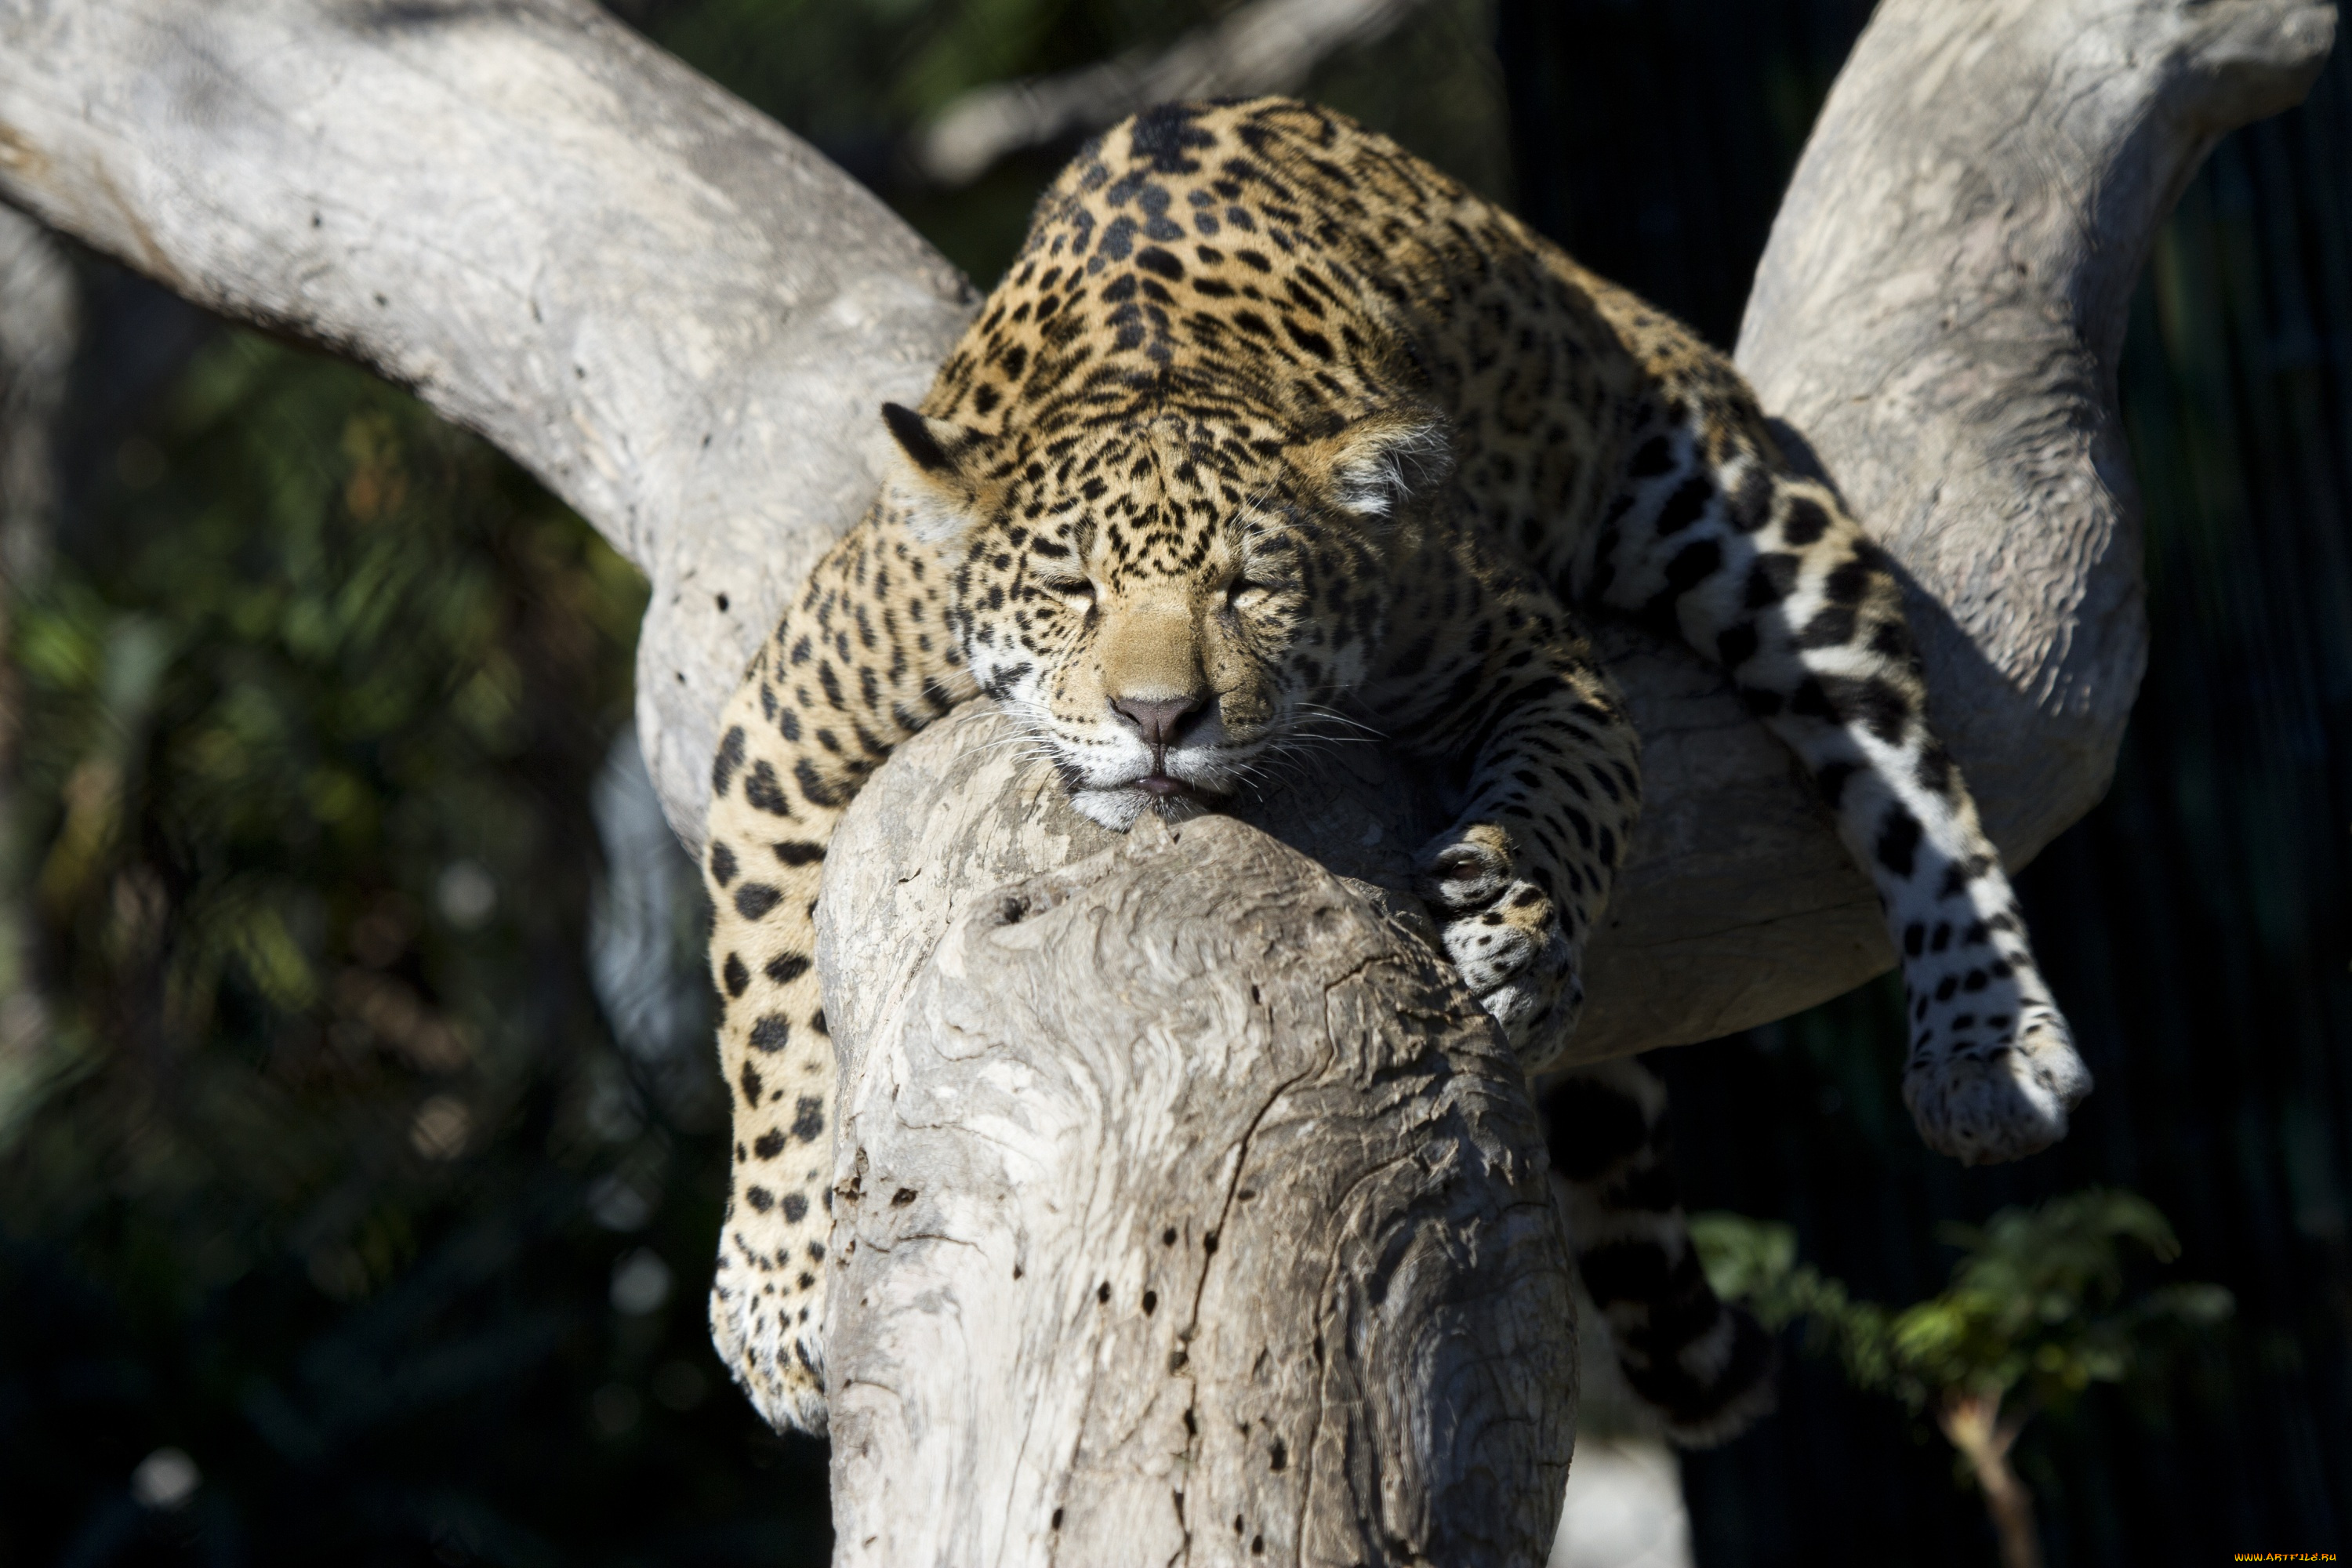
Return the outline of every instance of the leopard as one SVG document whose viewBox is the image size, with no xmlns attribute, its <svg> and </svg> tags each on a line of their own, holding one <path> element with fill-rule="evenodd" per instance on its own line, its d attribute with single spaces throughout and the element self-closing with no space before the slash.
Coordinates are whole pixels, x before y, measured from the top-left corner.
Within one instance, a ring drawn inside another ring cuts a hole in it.
<svg viewBox="0 0 2352 1568">
<path fill-rule="evenodd" d="M 732 1103 L 732 1178 L 709 1304 L 715 1346 L 771 1425 L 824 1433 L 835 1073 L 814 937 L 832 829 L 893 750 L 958 706 L 986 698 L 1045 755 L 1076 810 L 1116 831 L 1229 806 L 1288 741 L 1335 721 L 1361 726 L 1435 782 L 1450 817 L 1412 862 L 1441 950 L 1534 1082 L 1563 1063 L 1583 1005 L 1582 964 L 1641 815 L 1641 744 L 1623 698 L 1594 654 L 1586 616 L 1627 616 L 1696 650 L 1792 755 L 1880 900 L 1906 990 L 1905 1098 L 1927 1144 L 1969 1163 L 2021 1158 L 2059 1140 L 2091 1080 L 2034 955 L 2016 897 L 1952 755 L 1933 731 L 1898 572 L 1815 466 L 1792 460 L 1738 372 L 1695 333 L 1395 142 L 1313 103 L 1267 98 L 1154 107 L 1094 138 L 1043 194 L 1020 251 L 916 406 L 883 405 L 893 465 L 872 508 L 819 561 L 753 658 L 719 721 L 705 852 L 720 1062 Z M 1632 1389 L 1685 1442 L 1734 1432 L 1769 1403 L 1773 1345 L 1752 1319 L 1711 1290 L 1684 1221 L 1658 1079 L 1629 1059 L 1555 1073 L 1553 1161 L 1573 1258 Z"/>
</svg>

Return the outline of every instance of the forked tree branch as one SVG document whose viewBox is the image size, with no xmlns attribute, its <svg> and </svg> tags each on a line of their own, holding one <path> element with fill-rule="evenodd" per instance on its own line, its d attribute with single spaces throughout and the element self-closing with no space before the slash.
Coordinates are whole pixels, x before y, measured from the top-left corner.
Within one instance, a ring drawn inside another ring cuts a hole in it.
<svg viewBox="0 0 2352 1568">
<path fill-rule="evenodd" d="M 1244 824 L 1107 842 L 997 749 L 979 714 L 934 728 L 882 771 L 844 826 L 824 900 L 828 999 L 845 1060 L 837 1150 L 849 1263 L 831 1294 L 841 1560 L 1098 1561 L 1109 1530 L 1207 1560 L 1529 1562 L 1541 1552 L 1573 1415 L 1554 1300 L 1567 1267 L 1549 1209 L 1528 1199 L 1534 1130 L 1467 1001 L 1405 933 L 1413 911 L 1378 894 L 1428 821 L 1376 755 L 1330 763 L 1266 804 L 1261 825 L 1358 881 L 1347 884 Z M 970 292 L 905 226 L 804 146 L 577 0 L 0 0 L 0 195 L 205 304 L 325 343 L 403 383 L 521 459 L 646 572 L 655 589 L 640 649 L 639 729 L 673 824 L 698 843 L 716 713 L 786 592 L 877 484 L 882 398 L 914 399 L 970 312 Z M 1912 578 L 1936 714 L 2013 861 L 2035 851 L 2103 791 L 2145 655 L 2136 514 L 2113 400 L 2123 306 L 2158 224 L 2220 133 L 2299 99 L 2332 42 L 2333 7 L 2299 0 L 1883 0 L 1816 129 L 1760 270 L 1738 357 Z M 1833 995 L 1889 963 L 1874 900 L 1777 748 L 1691 657 L 1615 626 L 1601 636 L 1643 733 L 1649 803 L 1641 842 L 1590 962 L 1587 1057 L 1708 1037 Z"/>
</svg>

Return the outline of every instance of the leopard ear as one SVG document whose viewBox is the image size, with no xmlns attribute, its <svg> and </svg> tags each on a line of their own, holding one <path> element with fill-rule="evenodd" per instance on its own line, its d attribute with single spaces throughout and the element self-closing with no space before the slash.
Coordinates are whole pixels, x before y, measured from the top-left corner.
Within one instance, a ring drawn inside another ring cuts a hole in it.
<svg viewBox="0 0 2352 1568">
<path fill-rule="evenodd" d="M 1357 419 L 1320 444 L 1319 452 L 1330 497 L 1338 508 L 1372 524 L 1383 524 L 1396 521 L 1411 505 L 1441 489 L 1453 476 L 1454 454 L 1449 433 L 1442 419 L 1423 408 L 1409 407 L 1381 411 Z"/>
<path fill-rule="evenodd" d="M 987 486 L 982 475 L 985 437 L 950 421 L 930 418 L 902 405 L 887 402 L 881 406 L 884 421 L 907 461 L 899 489 L 908 503 L 908 525 L 911 532 L 927 542 L 941 542 L 962 532 L 974 519 L 982 503 Z"/>
</svg>

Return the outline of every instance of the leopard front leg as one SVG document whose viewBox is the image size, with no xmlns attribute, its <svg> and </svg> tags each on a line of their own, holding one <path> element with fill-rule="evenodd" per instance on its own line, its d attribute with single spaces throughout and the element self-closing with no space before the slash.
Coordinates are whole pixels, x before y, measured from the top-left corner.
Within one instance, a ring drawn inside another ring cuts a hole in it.
<svg viewBox="0 0 2352 1568">
<path fill-rule="evenodd" d="M 1893 568 L 1826 486 L 1784 469 L 1746 392 L 1726 368 L 1716 384 L 1663 399 L 1648 417 L 1606 521 L 1586 543 L 1580 569 L 1585 592 L 1678 634 L 1732 674 L 1744 701 L 1804 763 L 1851 853 L 1874 881 L 1904 970 L 1909 1027 L 1904 1093 L 1927 1143 L 1969 1164 L 2020 1158 L 2056 1142 L 2092 1081 L 2033 958 L 2021 914 L 1957 764 L 1927 722 L 1927 694 Z"/>
<path fill-rule="evenodd" d="M 1437 659 L 1406 689 L 1391 676 L 1379 684 L 1395 738 L 1407 752 L 1449 764 L 1462 776 L 1465 802 L 1451 826 L 1423 847 L 1417 860 L 1421 893 L 1439 914 L 1443 945 L 1471 991 L 1501 1025 L 1530 1075 L 1548 1069 L 1565 1053 L 1583 1005 L 1582 954 L 1626 852 L 1640 806 L 1639 743 L 1628 715 L 1566 613 L 1540 587 L 1501 572 L 1472 569 L 1441 602 L 1471 615 L 1438 630 L 1462 650 L 1455 660 Z"/>
<path fill-rule="evenodd" d="M 940 614 L 939 574 L 880 507 L 821 562 L 726 709 L 713 773 L 704 871 L 715 914 L 709 954 L 720 1005 L 719 1058 L 732 1108 L 732 1178 L 709 1310 L 714 1343 L 734 1377 L 771 1425 L 821 1433 L 826 1429 L 823 1333 L 831 1224 L 835 1062 L 814 960 L 814 918 L 824 855 L 839 817 L 874 767 L 909 735 L 971 693 Z"/>
<path fill-rule="evenodd" d="M 839 812 L 790 787 L 796 758 L 761 711 L 760 689 L 772 691 L 773 646 L 763 652 L 723 718 L 722 743 L 714 764 L 705 875 L 715 911 L 709 955 L 720 1005 L 719 1054 L 732 1108 L 732 1174 L 709 1310 L 714 1345 L 755 1406 L 772 1426 L 824 1432 L 823 1291 L 830 1229 L 834 1060 L 814 963 L 814 913 L 824 851 Z"/>
<path fill-rule="evenodd" d="M 1426 901 L 1444 914 L 1440 941 L 1465 982 L 1528 1064 L 1571 1028 L 1582 1003 L 1579 946 L 1571 942 L 1559 905 L 1535 875 L 1527 848 L 1528 825 L 1492 820 L 1498 813 L 1482 812 L 1457 823 L 1423 850 L 1417 860 L 1418 889 Z"/>
</svg>

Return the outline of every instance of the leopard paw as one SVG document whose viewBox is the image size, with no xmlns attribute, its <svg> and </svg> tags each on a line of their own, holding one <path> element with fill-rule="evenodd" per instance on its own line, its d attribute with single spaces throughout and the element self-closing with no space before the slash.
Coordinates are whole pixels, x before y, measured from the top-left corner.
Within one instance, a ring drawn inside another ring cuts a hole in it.
<svg viewBox="0 0 2352 1568">
<path fill-rule="evenodd" d="M 772 1268 L 762 1268 L 758 1255 L 746 1248 L 740 1237 L 728 1237 L 708 1304 L 713 1345 L 739 1386 L 771 1426 L 781 1432 L 795 1428 L 822 1437 L 829 1428 L 824 1387 L 822 1283 L 786 1295 Z"/>
<path fill-rule="evenodd" d="M 2047 1006 L 2027 1005 L 2015 1030 L 1952 1041 L 1941 1050 L 1916 1053 L 1903 1083 L 1903 1095 L 1927 1145 L 1970 1166 L 2020 1159 L 2052 1146 L 2066 1135 L 2070 1110 L 2091 1091 L 2092 1077 L 2076 1051 L 2063 1018 Z"/>
<path fill-rule="evenodd" d="M 1482 1005 L 1501 1026 L 1528 1072 L 1541 1071 L 1559 1056 L 1571 1034 L 1583 998 L 1576 952 L 1563 931 L 1557 904 L 1542 889 L 1518 873 L 1507 833 L 1494 825 L 1478 824 L 1446 834 L 1425 849 L 1420 858 L 1420 891 L 1439 914 L 1439 934 L 1444 951 Z"/>
</svg>

